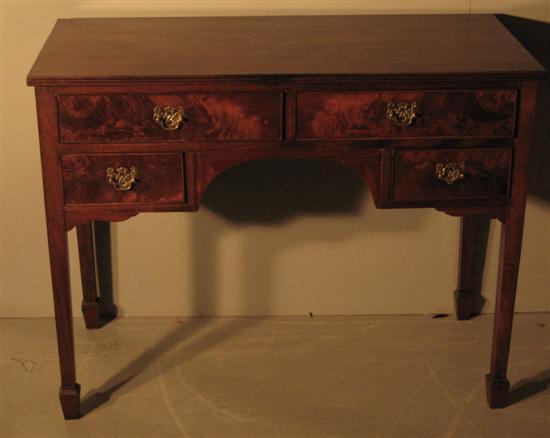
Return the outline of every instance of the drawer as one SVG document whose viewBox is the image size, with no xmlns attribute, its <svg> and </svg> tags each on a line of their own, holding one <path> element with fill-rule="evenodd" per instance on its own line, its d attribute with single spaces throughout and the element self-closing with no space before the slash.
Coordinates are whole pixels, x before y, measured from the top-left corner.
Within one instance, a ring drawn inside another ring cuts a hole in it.
<svg viewBox="0 0 550 438">
<path fill-rule="evenodd" d="M 516 104 L 516 90 L 460 90 L 458 91 L 409 91 L 357 92 L 306 92 L 298 94 L 297 103 L 297 137 L 302 139 L 363 138 L 468 137 L 510 137 L 514 135 L 514 127 Z"/>
<path fill-rule="evenodd" d="M 59 133 L 61 142 L 72 143 L 139 142 L 162 141 L 219 141 L 276 140 L 281 138 L 282 120 L 282 93 L 265 93 L 237 93 L 203 94 L 194 93 L 171 95 L 162 94 L 62 95 L 58 95 Z"/>
<path fill-rule="evenodd" d="M 398 150 L 394 151 L 393 188 L 393 199 L 397 201 L 414 201 L 437 200 L 503 198 L 508 196 L 509 190 L 512 159 L 512 149 L 467 149 L 465 150 Z"/>
<path fill-rule="evenodd" d="M 162 203 L 185 202 L 184 158 L 182 153 L 161 153 L 157 154 L 67 154 L 62 157 L 64 196 L 66 204 L 110 203 Z"/>
</svg>

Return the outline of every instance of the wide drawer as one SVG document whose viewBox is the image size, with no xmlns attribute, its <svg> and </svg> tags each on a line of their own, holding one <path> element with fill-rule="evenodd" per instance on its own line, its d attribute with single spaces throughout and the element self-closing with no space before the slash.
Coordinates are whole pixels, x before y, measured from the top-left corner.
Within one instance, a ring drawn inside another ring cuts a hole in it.
<svg viewBox="0 0 550 438">
<path fill-rule="evenodd" d="M 185 201 L 184 156 L 180 153 L 136 154 L 65 154 L 62 159 L 65 204 L 110 203 L 169 203 Z"/>
<path fill-rule="evenodd" d="M 512 159 L 512 149 L 467 149 L 465 150 L 395 150 L 394 155 L 393 186 L 393 200 L 400 201 L 414 201 L 468 199 L 501 198 L 508 196 L 509 190 Z"/>
<path fill-rule="evenodd" d="M 273 92 L 262 92 L 258 93 L 230 93 L 208 94 L 190 93 L 173 95 L 161 94 L 58 95 L 59 129 L 60 141 L 74 143 L 98 142 L 198 141 L 263 140 L 276 140 L 281 138 L 282 120 L 282 94 Z"/>
<path fill-rule="evenodd" d="M 304 139 L 360 138 L 469 137 L 509 137 L 514 135 L 514 126 L 516 102 L 516 90 L 453 90 L 447 91 L 321 92 L 306 92 L 298 94 L 297 103 L 297 137 Z"/>
</svg>

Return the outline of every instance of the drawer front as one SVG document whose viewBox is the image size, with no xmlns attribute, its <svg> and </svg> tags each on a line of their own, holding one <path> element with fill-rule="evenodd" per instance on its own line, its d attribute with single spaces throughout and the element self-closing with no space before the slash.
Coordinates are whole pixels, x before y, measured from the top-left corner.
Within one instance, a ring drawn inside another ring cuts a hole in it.
<svg viewBox="0 0 550 438">
<path fill-rule="evenodd" d="M 130 204 L 135 203 L 162 203 L 185 202 L 184 159 L 183 154 L 177 153 L 161 153 L 157 154 L 65 154 L 62 159 L 65 204 L 112 203 Z"/>
<path fill-rule="evenodd" d="M 297 137 L 305 139 L 360 138 L 468 137 L 509 137 L 514 135 L 514 126 L 516 102 L 516 90 L 461 90 L 459 91 L 365 92 L 305 92 L 298 95 L 297 110 Z"/>
<path fill-rule="evenodd" d="M 414 201 L 437 200 L 501 198 L 508 197 L 512 159 L 512 149 L 469 149 L 467 150 L 396 150 L 394 154 L 393 199 L 397 201 Z"/>
<path fill-rule="evenodd" d="M 171 141 L 187 141 L 276 140 L 281 138 L 282 120 L 282 95 L 278 93 L 240 93 L 204 94 L 188 93 L 190 94 L 166 95 L 118 94 L 108 95 L 58 95 L 59 126 L 61 142 L 80 143 Z"/>
</svg>

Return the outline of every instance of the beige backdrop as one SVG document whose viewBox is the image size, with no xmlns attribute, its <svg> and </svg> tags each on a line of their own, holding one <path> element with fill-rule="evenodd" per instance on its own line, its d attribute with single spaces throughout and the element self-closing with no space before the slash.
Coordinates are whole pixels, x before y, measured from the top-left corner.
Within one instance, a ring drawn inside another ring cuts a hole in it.
<svg viewBox="0 0 550 438">
<path fill-rule="evenodd" d="M 211 314 L 226 315 L 273 314 L 388 314 L 452 312 L 451 290 L 455 289 L 459 220 L 431 210 L 375 210 L 369 194 L 354 176 L 335 166 L 300 163 L 254 163 L 226 174 L 208 190 L 206 205 L 196 214 L 145 214 L 112 226 L 115 298 L 123 316 Z M 52 306 L 33 90 L 25 85 L 25 76 L 57 18 L 119 16 L 410 13 L 463 13 L 498 12 L 550 22 L 550 0 L 349 1 L 190 1 L 169 2 L 37 1 L 2 1 L 1 232 L 1 315 L 11 317 L 52 316 Z M 517 306 L 518 311 L 550 311 L 549 211 L 548 152 L 542 152 L 544 136 L 548 141 L 548 129 L 539 127 L 533 194 L 529 198 Z M 487 301 L 483 311 L 493 311 L 499 225 L 491 224 L 483 288 Z M 74 305 L 77 316 L 81 293 L 74 230 L 70 234 Z M 342 201 L 332 189 L 349 190 Z M 335 182 L 323 180 L 328 173 Z M 295 184 L 306 186 L 302 189 L 293 189 Z"/>
</svg>

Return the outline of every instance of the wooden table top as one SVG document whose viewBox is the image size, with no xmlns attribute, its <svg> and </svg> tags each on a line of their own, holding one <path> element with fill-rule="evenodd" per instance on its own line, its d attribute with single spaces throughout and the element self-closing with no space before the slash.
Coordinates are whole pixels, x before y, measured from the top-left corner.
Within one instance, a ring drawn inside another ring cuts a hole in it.
<svg viewBox="0 0 550 438">
<path fill-rule="evenodd" d="M 57 22 L 28 76 L 28 84 L 96 82 L 118 82 L 122 80 L 181 80 L 197 78 L 286 76 L 293 77 L 371 76 L 379 78 L 401 76 L 409 77 L 503 75 L 523 77 L 541 77 L 544 69 L 493 15 L 394 15 L 390 16 L 300 16 L 276 17 L 124 18 L 62 19 Z"/>
</svg>

